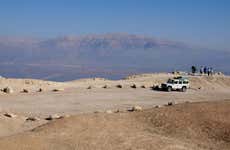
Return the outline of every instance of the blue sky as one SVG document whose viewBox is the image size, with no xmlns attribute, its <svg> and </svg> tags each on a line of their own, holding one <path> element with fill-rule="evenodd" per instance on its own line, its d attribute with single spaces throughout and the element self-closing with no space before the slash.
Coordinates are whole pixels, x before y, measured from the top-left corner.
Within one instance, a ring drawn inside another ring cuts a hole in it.
<svg viewBox="0 0 230 150">
<path fill-rule="evenodd" d="M 185 42 L 192 45 L 216 49 L 226 50 L 230 50 L 230 0 L 0 0 L 0 35 L 5 36 L 21 36 L 44 37 L 51 37 L 67 35 L 98 34 L 105 33 L 122 32 L 136 34 L 142 34 L 156 37 L 166 39 Z"/>
</svg>

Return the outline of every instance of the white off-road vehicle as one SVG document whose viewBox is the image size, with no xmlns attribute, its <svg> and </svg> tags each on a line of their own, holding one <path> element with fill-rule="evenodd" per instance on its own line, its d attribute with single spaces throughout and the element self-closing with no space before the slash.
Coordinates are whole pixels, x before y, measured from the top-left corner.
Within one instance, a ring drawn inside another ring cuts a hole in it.
<svg viewBox="0 0 230 150">
<path fill-rule="evenodd" d="M 176 77 L 172 79 L 167 79 L 169 80 L 165 83 L 161 84 L 161 88 L 164 90 L 168 91 L 169 92 L 173 90 L 179 90 L 183 92 L 185 92 L 189 87 L 189 82 L 188 78 L 182 77 Z"/>
</svg>

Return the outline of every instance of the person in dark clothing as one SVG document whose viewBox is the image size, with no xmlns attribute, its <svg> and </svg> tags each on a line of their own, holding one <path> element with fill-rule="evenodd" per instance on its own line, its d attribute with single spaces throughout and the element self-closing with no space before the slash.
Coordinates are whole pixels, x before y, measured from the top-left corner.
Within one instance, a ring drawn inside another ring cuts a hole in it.
<svg viewBox="0 0 230 150">
<path fill-rule="evenodd" d="M 207 74 L 207 67 L 205 65 L 204 70 L 204 74 Z"/>
<path fill-rule="evenodd" d="M 202 75 L 204 73 L 204 69 L 202 65 L 200 69 L 200 74 Z"/>
</svg>

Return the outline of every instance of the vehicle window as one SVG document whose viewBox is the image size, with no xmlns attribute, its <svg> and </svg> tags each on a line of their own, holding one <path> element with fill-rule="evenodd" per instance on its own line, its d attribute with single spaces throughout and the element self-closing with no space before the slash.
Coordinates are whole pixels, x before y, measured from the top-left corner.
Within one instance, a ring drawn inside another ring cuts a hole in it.
<svg viewBox="0 0 230 150">
<path fill-rule="evenodd" d="M 182 81 L 179 81 L 179 84 L 182 84 Z"/>
<path fill-rule="evenodd" d="M 174 84 L 178 84 L 178 81 L 174 81 Z"/>
<path fill-rule="evenodd" d="M 174 81 L 171 79 L 170 79 L 166 82 L 172 84 L 173 84 Z"/>
<path fill-rule="evenodd" d="M 186 81 L 183 81 L 183 84 L 188 84 L 190 82 Z"/>
</svg>

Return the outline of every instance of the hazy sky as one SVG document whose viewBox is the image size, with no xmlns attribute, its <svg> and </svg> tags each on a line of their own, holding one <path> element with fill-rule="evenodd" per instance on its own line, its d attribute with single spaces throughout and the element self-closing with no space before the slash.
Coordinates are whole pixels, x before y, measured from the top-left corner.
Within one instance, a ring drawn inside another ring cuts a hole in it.
<svg viewBox="0 0 230 150">
<path fill-rule="evenodd" d="M 226 50 L 230 50 L 230 0 L 0 0 L 0 35 L 5 36 L 22 36 L 45 37 L 51 37 L 63 35 L 69 35 L 90 34 L 94 33 L 98 34 L 105 33 L 120 32 L 149 35 L 161 38 L 179 41 L 183 41 L 189 44 L 211 48 Z"/>
</svg>

